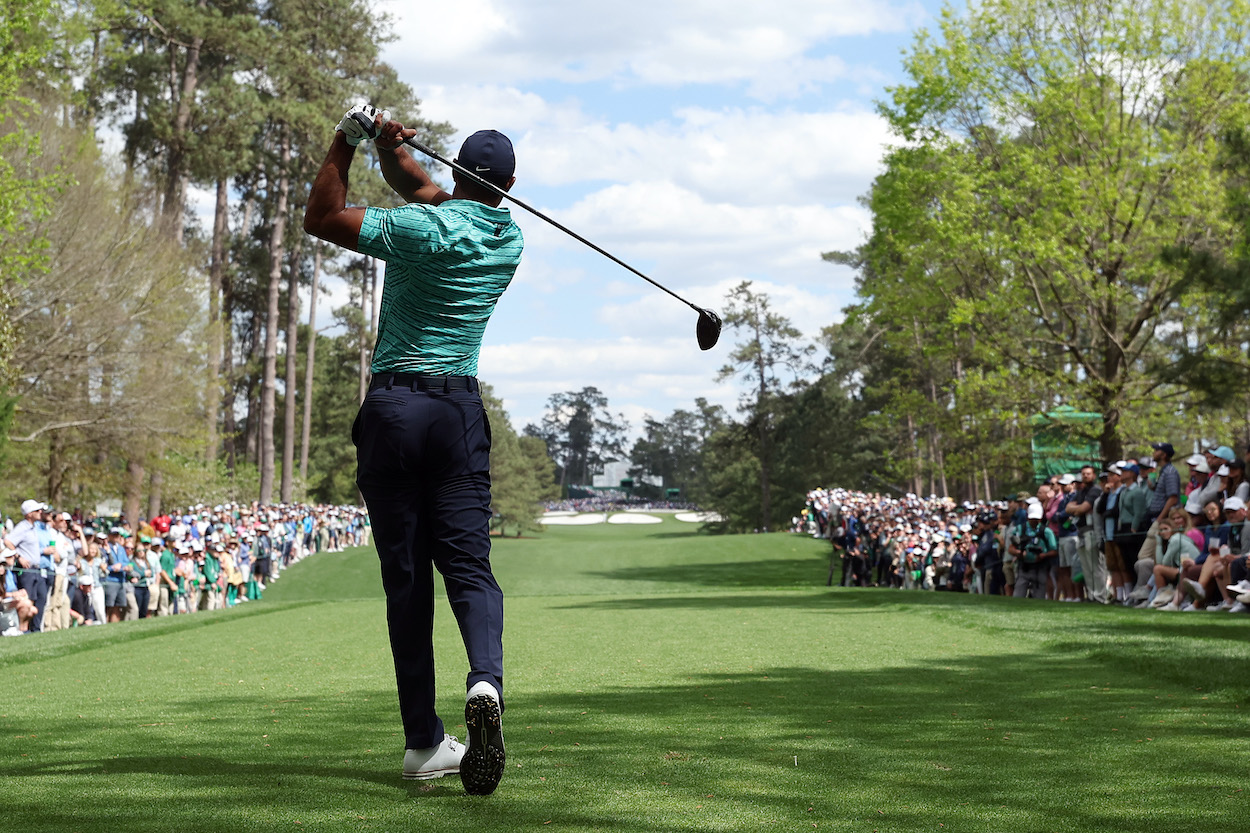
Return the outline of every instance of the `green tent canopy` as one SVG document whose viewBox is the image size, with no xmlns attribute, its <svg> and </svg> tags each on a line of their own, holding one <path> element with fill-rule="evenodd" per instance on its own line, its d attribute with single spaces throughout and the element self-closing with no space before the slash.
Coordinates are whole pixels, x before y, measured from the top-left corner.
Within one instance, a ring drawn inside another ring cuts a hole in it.
<svg viewBox="0 0 1250 833">
<path fill-rule="evenodd" d="M 1086 465 L 1101 466 L 1101 445 L 1095 438 L 1101 432 L 1103 417 L 1098 413 L 1078 411 L 1070 406 L 1061 406 L 1048 412 L 1035 415 L 1028 420 L 1033 429 L 1032 446 L 1032 458 L 1035 481 L 1040 483 L 1050 476 L 1075 471 Z"/>
</svg>

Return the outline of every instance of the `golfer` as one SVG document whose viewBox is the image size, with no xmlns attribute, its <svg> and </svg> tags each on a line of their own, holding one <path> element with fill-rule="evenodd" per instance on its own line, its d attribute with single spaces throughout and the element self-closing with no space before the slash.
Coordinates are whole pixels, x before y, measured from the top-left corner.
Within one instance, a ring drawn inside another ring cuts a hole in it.
<svg viewBox="0 0 1250 833">
<path fill-rule="evenodd" d="M 402 773 L 404 779 L 428 779 L 459 772 L 467 793 L 485 795 L 495 791 L 505 766 L 501 724 L 503 600 L 489 563 L 490 476 L 487 464 L 492 436 L 475 377 L 483 332 L 497 301 L 513 277 L 522 252 L 522 235 L 500 197 L 457 173 L 452 195 L 439 188 L 400 144 L 416 134 L 369 105 L 357 105 L 343 117 L 309 197 L 303 228 L 312 235 L 387 262 L 370 388 L 352 431 L 358 457 L 357 483 L 367 503 L 379 555 L 406 747 Z M 468 749 L 447 733 L 436 711 L 432 636 L 434 591 L 431 565 L 439 570 L 462 635 L 469 663 L 465 715 Z M 348 172 L 356 146 L 370 133 L 352 116 L 362 113 L 374 125 L 382 172 L 388 184 L 409 204 L 396 209 L 346 207 Z M 479 131 L 464 141 L 457 161 L 506 191 L 512 186 L 515 163 L 511 141 L 496 131 Z"/>
</svg>

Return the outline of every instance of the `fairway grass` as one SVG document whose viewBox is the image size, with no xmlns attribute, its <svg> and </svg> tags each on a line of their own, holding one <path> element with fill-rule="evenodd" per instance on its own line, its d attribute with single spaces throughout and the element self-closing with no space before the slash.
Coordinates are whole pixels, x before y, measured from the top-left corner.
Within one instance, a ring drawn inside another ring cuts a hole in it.
<svg viewBox="0 0 1250 833">
<path fill-rule="evenodd" d="M 690 831 L 817 830 L 876 831 L 1244 831 L 1249 827 L 1246 782 L 1250 769 L 1250 616 L 1177 614 L 915 592 L 826 588 L 827 550 L 820 542 L 792 535 L 710 536 L 668 518 L 657 526 L 556 527 L 536 538 L 496 540 L 493 561 L 507 598 L 505 634 L 508 768 L 498 792 L 487 798 L 465 796 L 456 777 L 415 784 L 399 779 L 402 745 L 376 557 L 367 550 L 317 555 L 291 568 L 259 601 L 235 610 L 0 640 L 0 819 L 13 831 Z M 450 733 L 463 735 L 464 654 L 451 612 L 443 602 L 435 615 L 441 712 Z"/>
</svg>

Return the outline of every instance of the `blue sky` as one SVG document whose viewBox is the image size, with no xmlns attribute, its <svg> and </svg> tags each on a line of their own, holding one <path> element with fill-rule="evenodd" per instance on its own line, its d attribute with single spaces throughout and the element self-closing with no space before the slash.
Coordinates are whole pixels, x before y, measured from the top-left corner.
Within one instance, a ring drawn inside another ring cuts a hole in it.
<svg viewBox="0 0 1250 833">
<path fill-rule="evenodd" d="M 887 133 L 873 106 L 888 85 L 901 82 L 900 54 L 941 8 L 936 2 L 851 2 L 847 0 L 778 0 L 769 4 L 736 0 L 635 0 L 629 4 L 551 0 L 464 0 L 439 15 L 420 3 L 380 0 L 399 38 L 384 47 L 384 55 L 422 99 L 422 116 L 450 122 L 457 130 L 452 147 L 477 128 L 496 128 L 513 138 L 518 160 L 516 194 L 700 306 L 721 309 L 727 289 L 749 279 L 811 339 L 854 297 L 851 272 L 821 262 L 820 252 L 854 247 L 867 231 L 868 215 L 858 203 L 876 174 Z M 695 312 L 528 214 L 513 209 L 528 242 L 524 262 L 487 330 L 479 373 L 503 398 L 516 429 L 540 418 L 548 394 L 596 385 L 638 430 L 644 414 L 662 417 L 702 396 L 733 408 L 740 387 L 714 380 L 736 337 L 727 329 L 718 348 L 702 354 L 694 341 Z"/>
</svg>

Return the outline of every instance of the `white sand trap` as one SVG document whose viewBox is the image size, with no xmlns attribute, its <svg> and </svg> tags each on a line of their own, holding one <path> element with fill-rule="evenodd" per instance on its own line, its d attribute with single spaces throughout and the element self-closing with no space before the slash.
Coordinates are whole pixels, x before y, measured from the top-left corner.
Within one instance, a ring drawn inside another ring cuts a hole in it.
<svg viewBox="0 0 1250 833">
<path fill-rule="evenodd" d="M 723 522 L 724 518 L 716 513 L 709 512 L 699 513 L 681 512 L 674 515 L 676 520 L 683 522 L 692 523 Z"/>
<path fill-rule="evenodd" d="M 662 519 L 652 515 L 633 513 L 619 513 L 611 516 L 608 520 L 609 524 L 655 524 L 662 523 Z"/>
<path fill-rule="evenodd" d="M 570 516 L 554 516 L 545 515 L 540 519 L 540 523 L 547 525 L 588 525 L 604 523 L 604 513 L 587 514 Z"/>
<path fill-rule="evenodd" d="M 574 510 L 553 510 L 545 513 L 543 517 L 564 517 L 575 516 L 579 513 Z"/>
</svg>

